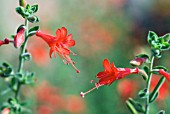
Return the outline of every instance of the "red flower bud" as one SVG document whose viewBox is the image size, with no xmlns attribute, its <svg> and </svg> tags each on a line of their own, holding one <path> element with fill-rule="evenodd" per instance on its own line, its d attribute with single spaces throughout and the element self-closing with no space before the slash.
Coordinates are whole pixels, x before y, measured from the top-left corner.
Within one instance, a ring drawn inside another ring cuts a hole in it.
<svg viewBox="0 0 170 114">
<path fill-rule="evenodd" d="M 24 28 L 20 28 L 19 32 L 14 36 L 14 45 L 17 49 L 19 47 L 24 43 L 25 39 L 25 34 L 24 36 L 25 32 L 25 29 Z"/>
<path fill-rule="evenodd" d="M 0 40 L 0 46 L 5 44 L 9 44 L 10 40 L 7 38 L 5 38 L 3 42 L 3 40 Z"/>
<path fill-rule="evenodd" d="M 140 58 L 136 57 L 136 58 L 130 61 L 130 64 L 134 66 L 139 66 L 143 64 L 146 60 L 148 58 Z"/>
</svg>

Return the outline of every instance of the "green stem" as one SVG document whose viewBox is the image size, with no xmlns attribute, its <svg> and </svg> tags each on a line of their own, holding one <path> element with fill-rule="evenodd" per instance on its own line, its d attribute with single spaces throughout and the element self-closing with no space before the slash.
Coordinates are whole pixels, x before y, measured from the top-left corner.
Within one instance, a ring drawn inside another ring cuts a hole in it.
<svg viewBox="0 0 170 114">
<path fill-rule="evenodd" d="M 28 21 L 29 20 L 25 19 L 25 41 L 21 47 L 19 58 L 19 62 L 18 73 L 21 74 L 22 72 L 23 67 L 24 63 L 24 59 L 23 59 L 22 55 L 25 53 L 28 39 L 26 36 L 28 35 Z M 18 80 L 17 85 L 17 89 L 15 93 L 15 97 L 18 101 L 19 92 L 21 87 L 21 84 Z"/>
<path fill-rule="evenodd" d="M 149 71 L 149 77 L 147 81 L 147 88 L 146 86 L 147 90 L 147 93 L 146 91 L 147 96 L 146 101 L 146 110 L 145 114 L 149 114 L 149 109 L 150 111 L 149 106 L 149 99 L 150 87 L 152 76 L 152 72 L 151 72 L 153 68 L 154 58 L 153 54 L 151 57 L 151 61 Z"/>
</svg>

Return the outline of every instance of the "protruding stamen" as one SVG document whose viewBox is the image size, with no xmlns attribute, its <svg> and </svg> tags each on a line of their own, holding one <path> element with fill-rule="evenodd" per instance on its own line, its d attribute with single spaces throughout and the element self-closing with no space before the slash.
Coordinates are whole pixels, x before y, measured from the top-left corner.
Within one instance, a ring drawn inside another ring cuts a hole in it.
<svg viewBox="0 0 170 114">
<path fill-rule="evenodd" d="M 65 57 L 69 64 L 70 63 L 76 71 L 78 73 L 80 73 L 80 70 L 77 69 L 74 64 L 70 57 L 67 55 L 65 55 Z"/>
<path fill-rule="evenodd" d="M 80 95 L 83 99 L 85 96 L 86 95 L 82 92 L 81 91 Z"/>
<path fill-rule="evenodd" d="M 86 94 L 90 93 L 91 92 L 96 89 L 97 89 L 101 86 L 104 86 L 99 84 L 97 86 L 95 85 L 96 86 L 86 92 L 82 92 L 81 91 L 80 96 L 84 98 Z M 97 84 L 97 83 L 96 82 L 96 84 Z"/>
<path fill-rule="evenodd" d="M 76 54 L 66 46 L 62 43 L 61 44 L 62 46 L 67 49 L 71 52 L 73 56 L 74 56 L 78 55 Z"/>
</svg>

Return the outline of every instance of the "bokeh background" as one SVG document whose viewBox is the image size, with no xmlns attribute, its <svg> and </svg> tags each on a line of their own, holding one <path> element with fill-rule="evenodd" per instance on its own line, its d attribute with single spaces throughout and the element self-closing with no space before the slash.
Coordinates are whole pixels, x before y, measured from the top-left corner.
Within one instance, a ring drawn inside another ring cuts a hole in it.
<svg viewBox="0 0 170 114">
<path fill-rule="evenodd" d="M 38 24 L 43 31 L 51 34 L 55 34 L 55 31 L 63 26 L 67 28 L 69 33 L 72 33 L 76 42 L 76 46 L 71 49 L 79 55 L 71 58 L 76 62 L 76 66 L 80 69 L 81 73 L 77 74 L 70 65 L 64 65 L 62 61 L 59 57 L 50 59 L 48 54 L 49 49 L 47 44 L 39 38 L 35 37 L 30 38 L 29 42 L 28 49 L 32 54 L 33 60 L 29 62 L 26 62 L 24 69 L 35 72 L 38 81 L 33 85 L 27 87 L 23 87 L 21 92 L 24 99 L 26 98 L 30 105 L 29 106 L 32 110 L 34 114 L 130 114 L 130 112 L 126 106 L 125 101 L 128 97 L 132 97 L 142 102 L 137 95 L 137 91 L 145 87 L 145 83 L 140 76 L 131 75 L 124 79 L 115 82 L 110 86 L 102 87 L 86 96 L 85 98 L 81 98 L 79 95 L 82 90 L 84 92 L 93 87 L 94 87 L 94 83 L 90 83 L 90 80 L 98 81 L 95 76 L 98 72 L 103 70 L 102 62 L 104 58 L 108 58 L 110 61 L 114 62 L 117 67 L 131 67 L 129 61 L 134 58 L 134 56 L 140 53 L 145 53 L 149 54 L 149 48 L 146 39 L 149 30 L 155 31 L 158 35 L 163 35 L 170 31 L 170 0 L 87 0 L 26 0 L 30 4 L 39 4 L 39 10 L 37 15 L 41 18 Z M 19 5 L 17 0 L 1 0 L 0 5 L 0 39 L 3 39 L 16 33 L 17 27 L 25 21 L 15 12 L 15 8 Z M 169 84 L 166 83 L 156 103 L 151 105 L 151 114 L 155 114 L 161 109 L 165 109 L 167 114 L 170 113 L 170 108 L 169 88 Z M 18 59 L 19 49 L 15 49 L 11 43 L 10 45 L 5 45 L 0 47 L 0 63 L 7 60 L 16 69 L 18 65 Z M 164 65 L 170 69 L 169 52 L 165 52 L 160 60 L 155 63 L 156 64 Z M 14 94 L 10 93 L 10 92 L 0 96 L 0 105 Z M 7 88 L 6 82 L 1 77 L 0 82 L 0 88 L 1 92 Z M 156 81 L 159 76 L 154 76 Z M 154 80 L 153 87 L 155 82 Z"/>
</svg>

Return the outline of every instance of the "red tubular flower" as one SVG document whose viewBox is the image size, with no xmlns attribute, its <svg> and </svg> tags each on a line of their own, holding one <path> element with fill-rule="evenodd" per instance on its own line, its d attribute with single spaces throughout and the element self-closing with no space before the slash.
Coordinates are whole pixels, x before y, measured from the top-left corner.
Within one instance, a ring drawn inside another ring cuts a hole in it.
<svg viewBox="0 0 170 114">
<path fill-rule="evenodd" d="M 24 43 L 25 39 L 25 34 L 24 36 L 25 32 L 25 29 L 24 28 L 20 28 L 19 32 L 14 36 L 14 45 L 17 49 L 19 47 Z"/>
<path fill-rule="evenodd" d="M 170 83 L 170 73 L 168 73 L 162 69 L 160 69 L 159 72 L 159 74 L 163 75 Z"/>
<path fill-rule="evenodd" d="M 111 63 L 107 60 L 109 59 L 104 59 L 103 63 L 104 69 L 104 71 L 98 73 L 96 77 L 99 78 L 99 82 L 97 84 L 96 82 L 96 87 L 95 87 L 88 91 L 84 93 L 82 91 L 80 95 L 83 97 L 84 97 L 84 95 L 101 86 L 106 85 L 111 85 L 114 81 L 122 78 L 128 75 L 133 74 L 137 74 L 139 73 L 139 69 L 137 68 L 133 69 L 127 68 L 116 68 L 114 65 L 114 63 L 110 64 Z"/>
<path fill-rule="evenodd" d="M 10 40 L 7 38 L 5 38 L 3 42 L 3 40 L 0 40 L 0 46 L 4 45 L 5 44 L 9 44 Z"/>
<path fill-rule="evenodd" d="M 133 69 L 127 68 L 116 68 L 114 65 L 114 63 L 110 64 L 111 63 L 107 60 L 109 59 L 104 59 L 103 63 L 104 69 L 104 71 L 100 72 L 97 74 L 97 78 L 99 78 L 99 80 L 98 84 L 103 85 L 108 85 L 112 84 L 115 80 L 120 79 L 128 75 L 133 74 L 138 74 L 139 72 L 138 68 Z"/>
<path fill-rule="evenodd" d="M 74 63 L 70 57 L 70 53 L 74 54 L 72 55 L 76 55 L 76 54 L 72 52 L 69 48 L 75 45 L 75 40 L 72 39 L 72 34 L 67 35 L 67 29 L 65 27 L 61 27 L 63 28 L 57 30 L 56 32 L 56 36 L 54 36 L 44 33 L 41 31 L 40 30 L 36 32 L 36 36 L 40 37 L 48 44 L 50 48 L 50 53 L 49 51 L 50 58 L 52 57 L 52 53 L 54 53 L 54 57 L 56 57 L 56 53 L 58 53 L 59 57 L 62 59 L 65 64 L 71 64 L 78 74 L 80 72 L 74 65 Z"/>
</svg>

